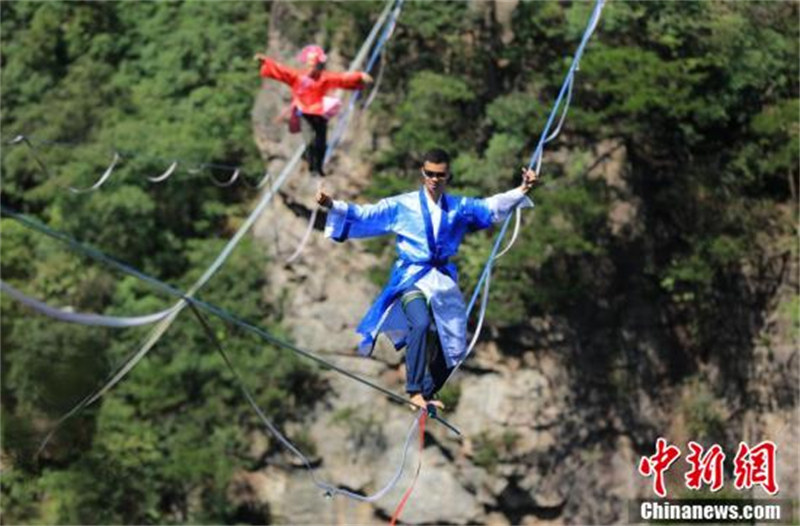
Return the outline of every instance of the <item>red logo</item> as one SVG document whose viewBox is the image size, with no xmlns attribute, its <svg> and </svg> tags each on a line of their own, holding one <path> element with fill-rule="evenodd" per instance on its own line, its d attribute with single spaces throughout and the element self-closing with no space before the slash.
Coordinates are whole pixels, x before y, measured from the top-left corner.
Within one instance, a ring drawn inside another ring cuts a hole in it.
<svg viewBox="0 0 800 526">
<path fill-rule="evenodd" d="M 723 485 L 723 464 L 726 457 L 720 446 L 716 444 L 711 447 L 704 455 L 703 452 L 703 447 L 694 441 L 690 441 L 688 445 L 691 452 L 686 458 L 687 462 L 691 465 L 690 471 L 686 473 L 685 478 L 686 487 L 693 490 L 700 490 L 704 482 L 709 485 L 712 492 L 715 492 L 721 489 Z"/>
<path fill-rule="evenodd" d="M 680 449 L 673 445 L 666 446 L 667 442 L 665 438 L 658 438 L 656 444 L 656 453 L 650 457 L 642 457 L 638 469 L 639 473 L 645 477 L 654 476 L 653 485 L 655 493 L 661 497 L 666 497 L 666 489 L 664 479 L 664 474 L 669 468 L 680 456 Z"/>
<path fill-rule="evenodd" d="M 737 490 L 745 490 L 759 485 L 772 496 L 779 492 L 776 474 L 777 447 L 773 442 L 766 440 L 751 448 L 745 442 L 741 442 L 734 460 L 734 485 Z M 726 456 L 720 445 L 715 444 L 706 450 L 698 443 L 691 441 L 687 444 L 690 451 L 686 458 L 690 468 L 684 476 L 685 486 L 691 490 L 700 490 L 705 483 L 713 493 L 720 490 L 724 483 L 724 463 Z M 653 487 L 655 494 L 662 498 L 667 496 L 664 475 L 670 467 L 681 455 L 681 451 L 677 446 L 668 444 L 666 439 L 659 437 L 656 441 L 656 451 L 654 455 L 642 457 L 638 466 L 638 472 L 645 477 L 653 477 Z"/>
<path fill-rule="evenodd" d="M 734 484 L 737 490 L 749 489 L 756 485 L 761 485 L 770 495 L 775 495 L 779 489 L 776 479 L 776 459 L 777 449 L 774 443 L 770 441 L 764 441 L 751 448 L 744 442 L 740 443 L 734 462 Z"/>
</svg>

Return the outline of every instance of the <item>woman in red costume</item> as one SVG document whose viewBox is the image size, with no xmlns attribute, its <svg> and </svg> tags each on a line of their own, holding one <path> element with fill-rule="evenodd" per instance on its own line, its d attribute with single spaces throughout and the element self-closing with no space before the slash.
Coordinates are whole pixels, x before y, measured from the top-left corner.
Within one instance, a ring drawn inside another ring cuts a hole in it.
<svg viewBox="0 0 800 526">
<path fill-rule="evenodd" d="M 311 171 L 324 176 L 323 165 L 327 144 L 326 140 L 328 119 L 337 114 L 341 106 L 341 100 L 326 95 L 328 91 L 336 89 L 347 89 L 352 90 L 361 89 L 372 81 L 372 77 L 365 72 L 339 73 L 325 71 L 326 55 L 321 47 L 316 45 L 307 45 L 297 57 L 306 66 L 306 70 L 297 70 L 279 63 L 260 53 L 253 57 L 261 62 L 260 75 L 265 78 L 272 78 L 289 86 L 292 94 L 289 122 L 290 132 L 295 133 L 300 130 L 299 119 L 300 115 L 308 122 L 315 134 L 308 150 L 308 160 Z"/>
</svg>

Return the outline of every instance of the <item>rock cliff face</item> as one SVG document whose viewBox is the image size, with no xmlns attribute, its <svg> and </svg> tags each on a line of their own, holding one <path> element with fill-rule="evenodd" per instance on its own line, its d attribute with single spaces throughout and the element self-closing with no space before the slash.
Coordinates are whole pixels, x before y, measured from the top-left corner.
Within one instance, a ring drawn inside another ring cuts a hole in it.
<svg viewBox="0 0 800 526">
<path fill-rule="evenodd" d="M 518 332 L 482 342 L 457 378 L 457 403 L 445 414 L 464 434 L 460 439 L 436 423 L 429 423 L 417 488 L 402 515 L 403 522 L 414 524 L 559 524 L 627 522 L 627 500 L 652 496 L 651 482 L 635 473 L 640 457 L 651 453 L 655 436 L 666 436 L 684 450 L 693 433 L 686 423 L 686 408 L 706 393 L 702 385 L 692 384 L 654 388 L 633 386 L 631 399 L 621 406 L 595 385 L 610 380 L 596 377 L 588 361 L 596 350 L 583 347 L 570 321 L 553 316 L 525 320 Z M 371 360 L 355 356 L 355 327 L 378 290 L 366 275 L 380 262 L 359 243 L 334 244 L 314 231 L 302 256 L 291 266 L 284 262 L 306 230 L 307 218 L 297 215 L 286 203 L 312 208 L 315 182 L 302 167 L 285 188 L 285 199 L 277 199 L 256 225 L 255 236 L 267 249 L 271 258 L 266 268 L 271 286 L 264 294 L 283 314 L 282 322 L 297 344 L 325 356 L 338 365 L 402 394 L 404 373 L 400 354 L 383 343 Z M 400 464 L 403 443 L 414 418 L 411 412 L 363 386 L 332 372 L 321 372 L 329 385 L 328 395 L 317 404 L 303 425 L 314 443 L 318 477 L 343 487 L 369 494 L 383 487 Z M 796 452 L 798 363 L 789 313 L 775 308 L 754 345 L 754 368 L 746 384 L 747 398 L 759 401 L 739 408 L 720 407 L 724 436 L 754 442 L 768 437 L 778 445 L 780 496 L 798 495 L 800 467 Z M 376 524 L 390 516 L 416 469 L 417 451 L 415 441 L 401 481 L 394 490 L 374 504 L 325 498 L 304 469 L 294 465 L 288 456 L 251 473 L 239 473 L 231 483 L 231 498 L 254 511 L 254 520 L 299 524 Z M 359 160 L 373 142 L 368 114 L 357 117 L 331 164 L 325 184 L 336 197 L 356 200 L 370 178 L 370 166 Z M 283 108 L 282 89 L 262 90 L 254 109 L 255 136 L 271 171 L 276 173 L 301 140 L 270 120 Z M 619 236 L 636 235 L 638 203 L 627 193 L 622 176 L 626 161 L 624 147 L 600 143 L 595 154 L 600 161 L 590 176 L 604 178 L 620 195 L 607 220 Z M 660 343 L 656 337 L 635 342 L 635 353 L 656 353 Z M 777 296 L 791 297 L 797 286 L 796 279 L 788 279 Z M 680 470 L 672 471 L 667 483 L 677 490 L 682 487 Z"/>
</svg>

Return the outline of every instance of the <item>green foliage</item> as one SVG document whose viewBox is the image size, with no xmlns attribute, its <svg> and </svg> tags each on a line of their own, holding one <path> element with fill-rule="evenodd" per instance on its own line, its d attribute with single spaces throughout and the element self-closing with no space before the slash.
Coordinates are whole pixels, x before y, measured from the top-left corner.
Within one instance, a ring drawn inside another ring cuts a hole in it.
<svg viewBox="0 0 800 526">
<path fill-rule="evenodd" d="M 292 434 L 289 438 L 298 448 L 301 451 L 306 455 L 312 458 L 317 455 L 317 447 L 313 436 L 308 428 L 304 427 L 297 432 Z"/>
<path fill-rule="evenodd" d="M 473 440 L 473 455 L 472 460 L 475 465 L 482 467 L 491 473 L 495 472 L 500 462 L 507 461 L 512 453 L 514 447 L 519 439 L 519 433 L 510 429 L 506 429 L 499 436 L 485 431 L 478 434 Z"/>
<path fill-rule="evenodd" d="M 241 395 L 225 365 L 190 312 L 186 310 L 152 354 L 102 400 L 102 405 L 59 431 L 45 455 L 58 463 L 46 466 L 37 479 L 19 478 L 36 483 L 42 502 L 43 521 L 51 523 L 216 521 L 231 513 L 225 497 L 228 480 L 236 467 L 246 466 L 247 434 L 261 426 Z M 4 399 L 12 402 L 14 414 L 57 418 L 106 375 L 109 367 L 139 345 L 144 330 L 117 332 L 58 324 L 37 316 L 18 317 L 12 314 L 20 308 L 3 297 Z M 310 403 L 321 392 L 314 373 L 293 356 L 264 345 L 262 341 L 215 324 L 214 330 L 262 409 L 279 423 L 292 418 L 296 407 Z M 203 294 L 205 298 L 261 324 L 268 312 L 258 292 L 263 284 L 259 254 L 245 241 Z M 25 429 L 26 420 L 6 414 L 4 418 L 4 446 L 16 465 L 24 467 L 32 450 L 43 436 L 35 429 Z M 164 308 L 132 278 L 124 278 L 113 295 L 111 309 L 126 313 Z M 200 268 L 209 255 L 218 253 L 220 241 L 198 243 L 188 258 Z M 11 508 L 10 515 L 29 513 Z M 97 480 L 105 481 L 99 489 Z"/>
<path fill-rule="evenodd" d="M 469 195 L 470 189 L 480 188 L 487 192 L 496 192 L 506 190 L 514 179 L 514 175 L 519 176 L 520 168 L 524 163 L 520 155 L 524 142 L 520 137 L 510 134 L 496 133 L 491 138 L 482 158 L 477 158 L 471 154 L 462 154 L 454 160 L 452 170 L 457 176 L 455 183 L 459 188 L 464 188 L 464 193 Z"/>
<path fill-rule="evenodd" d="M 485 432 L 483 432 L 474 439 L 474 450 L 472 460 L 474 464 L 483 468 L 492 473 L 496 470 L 497 466 L 500 461 L 501 455 L 498 442 L 491 437 Z"/>
<path fill-rule="evenodd" d="M 782 315 L 790 321 L 792 328 L 795 332 L 800 330 L 800 295 L 796 295 L 781 304 L 779 309 Z"/>
<path fill-rule="evenodd" d="M 433 145 L 444 144 L 453 144 L 452 130 L 457 129 L 465 105 L 474 99 L 475 95 L 464 81 L 458 78 L 444 75 L 431 71 L 422 71 L 411 77 L 407 98 L 397 109 L 397 115 L 402 123 L 393 140 L 394 149 L 418 158 Z"/>
<path fill-rule="evenodd" d="M 697 441 L 719 442 L 723 440 L 727 420 L 722 410 L 722 403 L 714 394 L 709 386 L 708 382 L 694 376 L 685 383 L 685 392 L 680 405 L 680 412 L 684 419 L 686 424 L 688 436 Z"/>
<path fill-rule="evenodd" d="M 527 134 L 532 135 L 538 134 L 544 124 L 549 108 L 538 104 L 534 96 L 529 93 L 513 92 L 506 95 L 499 96 L 486 106 L 486 115 L 497 133 L 514 134 L 518 137 L 523 137 Z"/>
<path fill-rule="evenodd" d="M 363 411 L 352 407 L 345 407 L 334 412 L 330 420 L 331 425 L 342 427 L 347 430 L 350 450 L 357 451 L 366 448 L 377 450 L 381 450 L 386 448 L 388 444 L 386 435 L 384 434 L 382 425 L 379 419 L 372 413 L 365 415 Z"/>
<path fill-rule="evenodd" d="M 451 412 L 456 410 L 461 394 L 461 384 L 455 381 L 450 381 L 441 389 L 437 395 L 438 399 L 444 404 L 446 409 Z"/>
<path fill-rule="evenodd" d="M 2 4 L 3 62 L 3 129 L 65 144 L 35 143 L 35 154 L 49 168 L 46 174 L 25 145 L 3 148 L 3 202 L 38 217 L 42 221 L 139 268 L 187 288 L 214 259 L 248 207 L 246 190 L 220 190 L 210 183 L 209 176 L 226 177 L 231 174 L 190 170 L 193 161 L 244 166 L 244 172 L 261 173 L 261 161 L 251 138 L 250 112 L 259 81 L 251 56 L 264 42 L 268 7 L 251 3 L 101 4 L 97 3 Z M 247 436 L 262 429 L 234 379 L 190 310 L 185 310 L 151 353 L 115 389 L 60 429 L 36 463 L 31 456 L 56 419 L 95 388 L 141 344 L 149 328 L 119 331 L 57 323 L 2 297 L 3 520 L 14 523 L 217 523 L 233 521 L 234 512 L 225 495 L 233 471 L 249 466 Z M 1 219 L 3 280 L 48 303 L 82 312 L 134 315 L 159 311 L 176 300 L 155 295 L 151 286 L 75 255 L 67 247 L 5 218 Z M 294 419 L 298 409 L 317 399 L 322 388 L 312 367 L 250 335 L 212 320 L 213 330 L 265 413 L 279 425 Z M 199 296 L 285 337 L 272 321 L 273 311 L 262 299 L 264 254 L 245 239 Z M 102 191 L 77 196 L 65 189 L 92 185 L 109 164 L 114 151 L 123 158 Z M 157 176 L 176 158 L 184 160 L 169 182 L 150 185 L 143 176 Z"/>
<path fill-rule="evenodd" d="M 495 267 L 488 320 L 490 324 L 512 325 L 537 312 L 572 312 L 615 301 L 608 295 L 618 295 L 621 306 L 629 289 L 613 287 L 633 272 L 644 277 L 642 294 L 654 294 L 651 303 L 664 305 L 689 327 L 694 349 L 709 345 L 719 324 L 721 296 L 741 297 L 742 290 L 731 288 L 745 268 L 762 268 L 766 243 L 788 231 L 775 206 L 797 196 L 798 98 L 793 80 L 798 74 L 797 6 L 758 3 L 736 4 L 650 2 L 607 5 L 597 33 L 589 43 L 576 78 L 574 98 L 560 139 L 546 148 L 543 173 L 550 186 L 532 192 L 537 208 L 527 218 L 514 249 Z M 533 151 L 569 63 L 568 51 L 576 47 L 592 5 L 579 2 L 568 6 L 549 2 L 519 4 L 513 16 L 514 39 L 508 47 L 492 47 L 497 29 L 473 21 L 469 31 L 454 23 L 464 38 L 459 46 L 448 50 L 448 63 L 433 78 L 428 70 L 408 75 L 407 99 L 385 110 L 392 141 L 383 174 L 401 167 L 412 173 L 408 158 L 433 145 L 444 146 L 454 152 L 454 192 L 482 196 L 512 187 L 518 179 L 519 168 Z M 625 161 L 612 188 L 603 177 L 586 177 L 596 154 L 591 150 L 603 140 L 624 146 Z M 468 290 L 476 281 L 490 248 L 489 239 L 480 235 L 467 239 L 459 260 L 462 287 Z M 609 228 L 611 210 L 621 199 L 637 203 L 633 239 L 622 239 Z M 378 179 L 383 196 L 402 184 L 397 177 Z M 408 28 L 410 38 L 426 38 L 423 28 Z M 551 152 L 560 149 L 558 165 L 548 164 Z M 641 258 L 639 265 L 623 259 L 633 252 Z M 494 62 L 482 60 L 483 53 L 492 51 Z M 434 14 L 428 23 L 447 19 Z M 439 133 L 445 122 L 450 135 Z"/>
</svg>

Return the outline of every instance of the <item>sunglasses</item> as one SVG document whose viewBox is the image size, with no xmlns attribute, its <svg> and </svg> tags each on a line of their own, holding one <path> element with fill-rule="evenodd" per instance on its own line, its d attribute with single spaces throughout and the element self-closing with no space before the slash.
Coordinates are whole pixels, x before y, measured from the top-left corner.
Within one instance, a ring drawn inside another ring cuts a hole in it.
<svg viewBox="0 0 800 526">
<path fill-rule="evenodd" d="M 423 175 L 428 178 L 441 178 L 439 179 L 447 178 L 449 174 L 445 171 L 446 172 L 433 171 L 427 170 L 423 168 L 422 171 Z"/>
</svg>

